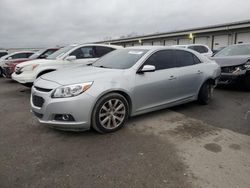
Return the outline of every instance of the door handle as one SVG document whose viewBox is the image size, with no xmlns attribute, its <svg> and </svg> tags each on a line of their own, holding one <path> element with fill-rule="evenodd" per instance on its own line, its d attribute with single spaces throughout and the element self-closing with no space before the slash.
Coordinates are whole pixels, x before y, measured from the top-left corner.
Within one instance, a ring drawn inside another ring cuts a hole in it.
<svg viewBox="0 0 250 188">
<path fill-rule="evenodd" d="M 197 74 L 202 74 L 203 72 L 199 70 L 198 69 Z"/>
<path fill-rule="evenodd" d="M 169 80 L 175 80 L 176 78 L 176 77 L 172 75 L 173 76 L 170 76 Z"/>
</svg>

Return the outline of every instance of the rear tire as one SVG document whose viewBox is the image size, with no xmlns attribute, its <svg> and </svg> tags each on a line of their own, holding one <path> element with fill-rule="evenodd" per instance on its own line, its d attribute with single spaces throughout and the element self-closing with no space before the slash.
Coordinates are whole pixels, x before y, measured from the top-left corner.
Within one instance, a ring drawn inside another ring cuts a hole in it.
<svg viewBox="0 0 250 188">
<path fill-rule="evenodd" d="M 100 98 L 97 102 L 94 108 L 92 115 L 92 127 L 97 131 L 101 133 L 109 133 L 114 132 L 122 128 L 126 122 L 128 118 L 129 114 L 129 106 L 128 102 L 125 97 L 117 93 L 110 93 Z"/>
<path fill-rule="evenodd" d="M 204 105 L 210 104 L 208 103 L 212 100 L 214 87 L 213 84 L 208 81 L 204 83 L 201 88 L 198 95 L 198 103 Z"/>
</svg>

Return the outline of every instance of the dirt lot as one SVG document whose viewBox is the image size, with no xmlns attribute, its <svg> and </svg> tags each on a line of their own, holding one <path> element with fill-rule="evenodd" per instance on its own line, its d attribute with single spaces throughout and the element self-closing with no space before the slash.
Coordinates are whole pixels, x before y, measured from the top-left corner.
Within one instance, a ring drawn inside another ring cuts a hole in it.
<svg viewBox="0 0 250 188">
<path fill-rule="evenodd" d="M 234 88 L 224 88 L 216 89 L 214 101 L 209 106 L 200 106 L 195 103 L 188 104 L 169 109 L 132 118 L 124 129 L 112 134 L 101 135 L 93 131 L 78 133 L 64 132 L 51 129 L 38 123 L 29 111 L 29 100 L 30 90 L 8 79 L 0 78 L 0 184 L 0 188 L 23 187 L 128 187 L 226 187 L 241 187 L 250 188 L 250 113 L 247 120 L 245 116 L 250 109 L 250 93 L 244 92 Z"/>
</svg>

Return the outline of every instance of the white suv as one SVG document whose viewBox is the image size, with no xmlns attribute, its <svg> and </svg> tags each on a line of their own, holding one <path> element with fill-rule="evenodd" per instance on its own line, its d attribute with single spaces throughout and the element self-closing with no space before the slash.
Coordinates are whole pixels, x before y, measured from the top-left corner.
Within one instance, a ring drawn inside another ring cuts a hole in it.
<svg viewBox="0 0 250 188">
<path fill-rule="evenodd" d="M 70 45 L 60 49 L 54 53 L 47 57 L 47 59 L 38 60 L 34 60 L 18 64 L 16 67 L 15 71 L 12 75 L 12 79 L 22 84 L 27 86 L 31 86 L 36 79 L 37 78 L 42 75 L 49 72 L 54 71 L 61 68 L 71 67 L 75 65 L 86 65 L 93 62 L 102 56 L 116 49 L 123 48 L 120 46 L 111 45 L 91 44 L 86 44 L 82 45 Z"/>
<path fill-rule="evenodd" d="M 200 53 L 201 54 L 206 56 L 207 57 L 211 57 L 213 54 L 212 50 L 206 45 L 200 44 L 189 44 L 185 45 L 176 45 L 173 47 L 177 47 L 190 49 Z"/>
</svg>

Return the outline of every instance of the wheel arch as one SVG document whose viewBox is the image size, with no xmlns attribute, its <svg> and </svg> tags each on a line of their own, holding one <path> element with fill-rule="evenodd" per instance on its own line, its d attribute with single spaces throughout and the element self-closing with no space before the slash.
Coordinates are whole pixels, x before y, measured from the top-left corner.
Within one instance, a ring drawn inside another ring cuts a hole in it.
<svg viewBox="0 0 250 188">
<path fill-rule="evenodd" d="M 94 108 L 97 102 L 98 101 L 104 96 L 111 93 L 117 93 L 123 96 L 127 100 L 129 107 L 129 116 L 130 116 L 132 109 L 132 99 L 130 95 L 125 91 L 120 89 L 113 89 L 115 90 L 110 90 L 105 92 L 98 96 L 92 109 L 92 114 L 94 109 Z"/>
<path fill-rule="evenodd" d="M 43 70 L 38 73 L 36 78 L 37 78 L 46 73 L 47 73 L 57 70 L 55 69 L 46 69 L 44 70 Z"/>
</svg>

